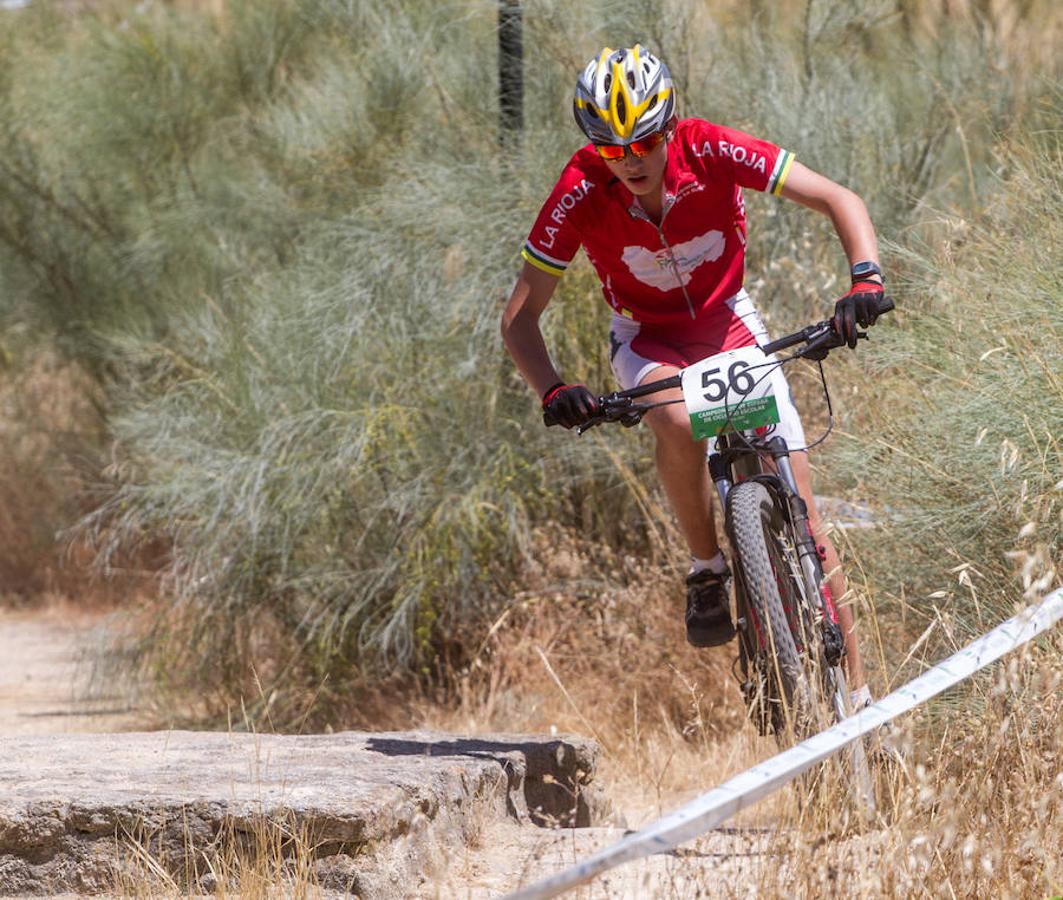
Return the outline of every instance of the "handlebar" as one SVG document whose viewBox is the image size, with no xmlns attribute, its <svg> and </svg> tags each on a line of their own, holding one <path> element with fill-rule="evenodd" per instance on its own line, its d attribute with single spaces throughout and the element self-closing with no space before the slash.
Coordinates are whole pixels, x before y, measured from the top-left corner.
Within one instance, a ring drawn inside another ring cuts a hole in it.
<svg viewBox="0 0 1063 900">
<path fill-rule="evenodd" d="M 638 424 L 644 414 L 659 404 L 633 402 L 638 398 L 681 386 L 681 374 L 637 387 L 624 391 L 618 391 L 597 398 L 598 411 L 587 422 L 577 427 L 577 433 L 582 433 L 604 422 L 619 422 L 627 428 Z M 845 341 L 837 332 L 832 318 L 822 321 L 763 345 L 761 350 L 768 355 L 804 342 L 805 346 L 783 361 L 799 357 L 822 360 L 830 351 L 844 345 Z M 895 308 L 892 298 L 884 296 L 876 302 L 873 320 Z M 543 422 L 547 427 L 559 424 L 549 411 L 543 411 Z M 866 338 L 867 334 L 859 331 L 858 336 Z"/>
<path fill-rule="evenodd" d="M 803 341 L 809 343 L 821 337 L 826 325 L 831 336 L 839 340 L 831 319 L 809 326 L 802 330 L 768 343 L 761 348 L 765 354 L 770 354 L 790 347 Z M 876 299 L 874 314 L 875 318 L 894 309 L 894 304 L 892 298 L 885 296 Z M 841 345 L 839 342 L 825 348 L 829 350 Z M 807 348 L 797 355 L 805 355 L 809 352 Z M 823 349 L 825 345 L 821 345 L 815 349 Z"/>
</svg>

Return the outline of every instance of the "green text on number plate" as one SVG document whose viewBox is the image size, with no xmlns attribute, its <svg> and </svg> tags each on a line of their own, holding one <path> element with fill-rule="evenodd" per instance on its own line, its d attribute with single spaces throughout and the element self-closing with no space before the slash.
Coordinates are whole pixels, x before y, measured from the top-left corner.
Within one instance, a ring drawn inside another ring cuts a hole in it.
<svg viewBox="0 0 1063 900">
<path fill-rule="evenodd" d="M 768 374 L 772 364 L 758 347 L 750 346 L 721 353 L 685 368 L 682 372 L 682 388 L 694 439 L 714 437 L 724 430 L 745 430 L 778 423 L 780 419 L 774 391 L 774 373 Z"/>
</svg>

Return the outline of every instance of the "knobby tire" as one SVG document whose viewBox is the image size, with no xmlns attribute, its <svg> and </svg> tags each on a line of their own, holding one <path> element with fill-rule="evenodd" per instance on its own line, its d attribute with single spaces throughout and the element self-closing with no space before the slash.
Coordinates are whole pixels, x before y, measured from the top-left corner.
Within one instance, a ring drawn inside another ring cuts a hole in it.
<svg viewBox="0 0 1063 900">
<path fill-rule="evenodd" d="M 766 694 L 759 702 L 770 704 L 768 711 L 753 710 L 755 716 L 769 717 L 777 742 L 784 747 L 792 741 L 801 741 L 845 716 L 834 708 L 832 693 L 839 688 L 824 658 L 816 624 L 811 619 L 812 600 L 804 596 L 806 589 L 789 526 L 768 489 L 760 482 L 746 481 L 733 487 L 728 497 L 728 530 L 733 546 L 738 576 L 752 622 L 745 623 L 747 646 L 760 655 L 749 663 L 766 678 Z M 848 766 L 842 765 L 843 776 L 861 801 L 865 812 L 874 812 L 874 799 L 862 743 L 850 750 Z"/>
<path fill-rule="evenodd" d="M 818 730 L 813 672 L 806 670 L 807 661 L 798 648 L 791 626 L 808 636 L 811 630 L 799 619 L 791 623 L 786 612 L 801 618 L 805 607 L 791 566 L 785 558 L 779 530 L 786 527 L 768 489 L 760 482 L 746 481 L 733 486 L 728 498 L 728 532 L 733 544 L 737 573 L 749 607 L 746 624 L 748 643 L 759 656 L 759 665 L 767 679 L 770 718 L 779 743 L 786 743 L 787 732 L 798 741 Z"/>
</svg>

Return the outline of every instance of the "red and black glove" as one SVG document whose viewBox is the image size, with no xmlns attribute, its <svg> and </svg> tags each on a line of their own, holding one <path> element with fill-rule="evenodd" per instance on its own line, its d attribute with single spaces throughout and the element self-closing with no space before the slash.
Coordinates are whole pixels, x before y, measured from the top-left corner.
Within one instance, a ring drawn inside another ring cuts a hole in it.
<svg viewBox="0 0 1063 900">
<path fill-rule="evenodd" d="M 849 292 L 837 301 L 833 320 L 834 328 L 850 349 L 856 349 L 859 327 L 869 327 L 875 323 L 884 294 L 884 286 L 874 281 L 863 280 L 855 282 Z"/>
<path fill-rule="evenodd" d="M 597 409 L 597 399 L 583 384 L 571 385 L 560 383 L 550 388 L 542 398 L 542 409 L 559 424 L 569 429 L 585 423 Z"/>
</svg>

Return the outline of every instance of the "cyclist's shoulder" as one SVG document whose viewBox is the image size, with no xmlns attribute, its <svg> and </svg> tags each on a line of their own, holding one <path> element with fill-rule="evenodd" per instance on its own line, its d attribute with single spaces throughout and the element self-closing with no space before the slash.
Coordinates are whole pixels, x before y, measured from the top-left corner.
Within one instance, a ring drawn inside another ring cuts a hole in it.
<svg viewBox="0 0 1063 900">
<path fill-rule="evenodd" d="M 551 192 L 552 198 L 570 194 L 579 200 L 597 193 L 594 188 L 601 188 L 609 182 L 611 177 L 607 169 L 595 152 L 591 144 L 586 144 L 575 152 L 564 166 Z"/>
<path fill-rule="evenodd" d="M 678 121 L 673 145 L 683 157 L 683 165 L 699 177 L 709 177 L 713 169 L 721 163 L 727 147 L 742 133 L 725 125 L 699 118 L 689 118 Z"/>
<path fill-rule="evenodd" d="M 737 185 L 761 191 L 770 190 L 785 177 L 794 154 L 772 142 L 730 126 L 699 119 L 683 121 L 685 128 L 677 133 L 688 165 L 700 177 L 711 180 L 718 178 L 734 181 Z"/>
<path fill-rule="evenodd" d="M 608 176 L 608 171 L 604 164 L 595 151 L 591 143 L 587 143 L 576 150 L 569 159 L 562 170 L 559 182 L 564 181 L 580 180 L 584 178 L 596 178 L 600 180 L 603 175 Z"/>
<path fill-rule="evenodd" d="M 757 142 L 761 140 L 755 136 L 736 127 L 699 118 L 690 118 L 679 121 L 677 125 L 676 137 L 683 143 L 684 147 L 701 150 L 705 142 L 709 143 L 714 149 L 718 147 L 720 141 L 729 142 L 743 142 L 750 141 Z"/>
</svg>

